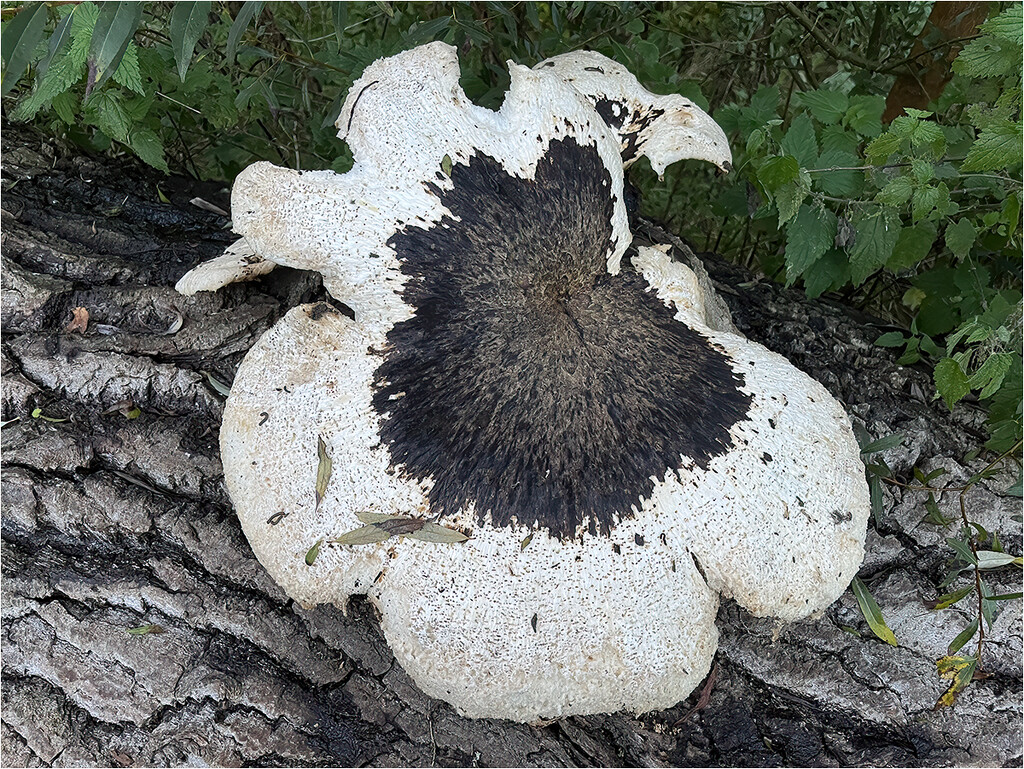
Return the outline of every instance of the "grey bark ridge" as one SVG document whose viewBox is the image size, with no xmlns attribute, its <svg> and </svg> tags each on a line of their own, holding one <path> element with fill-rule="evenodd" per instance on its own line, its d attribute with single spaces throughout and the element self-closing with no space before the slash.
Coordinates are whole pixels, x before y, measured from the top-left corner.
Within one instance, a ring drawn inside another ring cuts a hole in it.
<svg viewBox="0 0 1024 769">
<path fill-rule="evenodd" d="M 968 619 L 954 611 L 930 612 L 925 607 L 946 567 L 948 532 L 921 523 L 923 495 L 886 488 L 885 515 L 869 530 L 868 557 L 861 572 L 902 643 L 896 650 L 872 638 L 850 592 L 817 619 L 779 627 L 723 602 L 717 678 L 706 705 L 694 713 L 701 690 L 667 712 L 572 717 L 540 726 L 461 719 L 448 705 L 422 695 L 392 657 L 368 603 L 306 609 L 289 600 L 258 566 L 241 532 L 223 486 L 216 439 L 223 400 L 210 378 L 229 384 L 244 353 L 290 306 L 325 296 L 317 278 L 283 268 L 258 281 L 188 298 L 175 294 L 172 283 L 194 264 L 217 254 L 232 240 L 224 218 L 187 204 L 196 194 L 226 208 L 226 191 L 133 168 L 56 153 L 34 134 L 6 126 L 3 135 L 3 420 L 19 420 L 3 427 L 2 766 L 341 765 L 667 766 L 1021 765 L 1021 602 L 1007 602 L 991 633 L 985 666 L 994 676 L 972 685 L 954 709 L 930 710 L 943 689 L 933 663 Z M 872 346 L 878 330 L 838 306 L 811 301 L 701 254 L 648 223 L 637 222 L 638 236 L 665 243 L 717 286 L 737 328 L 822 381 L 874 437 L 903 431 L 907 441 L 884 456 L 896 473 L 944 466 L 955 482 L 981 467 L 958 460 L 982 442 L 981 413 L 966 403 L 951 416 L 933 404 L 927 373 L 894 365 L 892 352 Z M 1020 553 L 1020 525 L 1009 520 L 1020 504 L 1003 492 L 1013 480 L 1003 474 L 983 482 L 968 496 L 969 513 Z M 1005 570 L 990 577 L 1000 593 L 1019 589 L 1019 572 Z M 73 307 L 86 307 L 91 319 L 86 333 L 66 331 Z M 947 515 L 958 510 L 956 494 L 938 499 Z M 157 624 L 164 632 L 132 636 L 127 629 Z M 156 184 L 172 203 L 158 202 Z"/>
</svg>

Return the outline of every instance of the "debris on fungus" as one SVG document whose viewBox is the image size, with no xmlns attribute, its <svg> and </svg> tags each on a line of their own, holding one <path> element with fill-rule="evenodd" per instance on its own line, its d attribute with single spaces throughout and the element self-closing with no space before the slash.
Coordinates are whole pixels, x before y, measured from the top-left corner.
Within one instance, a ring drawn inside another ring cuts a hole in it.
<svg viewBox="0 0 1024 769">
<path fill-rule="evenodd" d="M 568 54 L 530 69 L 510 64 L 511 89 L 498 112 L 474 106 L 461 89 L 455 48 L 434 43 L 373 63 L 351 89 L 337 123 L 356 160 L 350 173 L 297 172 L 258 162 L 239 175 L 232 193 L 233 226 L 243 239 L 225 256 L 184 276 L 182 291 L 209 290 L 278 264 L 319 271 L 331 296 L 353 308 L 354 321 L 328 305 L 296 306 L 253 346 L 237 372 L 225 409 L 220 441 L 228 489 L 254 553 L 288 594 L 306 604 L 335 603 L 363 593 L 375 604 L 395 658 L 426 693 L 448 701 L 463 715 L 524 721 L 620 710 L 640 712 L 672 706 L 687 696 L 708 672 L 717 642 L 715 619 L 720 593 L 757 615 L 796 620 L 823 609 L 842 593 L 861 564 L 869 504 L 858 447 L 841 404 L 787 361 L 708 317 L 709 296 L 690 269 L 673 261 L 666 247 L 633 247 L 623 200 L 623 166 L 645 153 L 657 170 L 682 157 L 700 158 L 727 170 L 732 159 L 720 128 L 686 99 L 650 95 L 620 66 L 594 53 Z M 450 533 L 430 542 L 407 535 L 428 523 Z M 324 483 L 323 456 L 334 469 Z"/>
</svg>

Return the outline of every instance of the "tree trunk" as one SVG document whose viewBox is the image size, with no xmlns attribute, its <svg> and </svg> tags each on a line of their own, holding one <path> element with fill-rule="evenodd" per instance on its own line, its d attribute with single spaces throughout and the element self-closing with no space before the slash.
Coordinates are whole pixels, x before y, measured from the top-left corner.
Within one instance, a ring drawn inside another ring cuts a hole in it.
<svg viewBox="0 0 1024 769">
<path fill-rule="evenodd" d="M 216 438 L 224 400 L 217 383 L 228 384 L 245 352 L 291 305 L 323 295 L 318 278 L 282 268 L 255 282 L 185 299 L 172 286 L 189 267 L 220 252 L 232 239 L 224 217 L 189 204 L 197 195 L 226 208 L 226 191 L 180 178 L 158 177 L 125 162 L 60 156 L 34 135 L 6 127 L 3 136 L 3 420 L 3 478 L 2 755 L 3 766 L 76 765 L 676 765 L 1021 764 L 1021 601 L 1008 601 L 987 637 L 984 666 L 992 677 L 973 683 L 952 709 L 931 710 L 944 688 L 934 662 L 969 620 L 970 608 L 928 611 L 952 553 L 943 541 L 956 531 L 922 523 L 924 495 L 886 486 L 883 514 L 869 532 L 867 560 L 861 573 L 901 643 L 894 649 L 873 637 L 849 592 L 818 619 L 786 625 L 753 618 L 727 600 L 720 611 L 721 641 L 713 680 L 686 701 L 665 712 L 574 717 L 538 726 L 468 719 L 417 691 L 384 642 L 371 605 L 356 601 L 346 616 L 334 606 L 302 610 L 271 581 L 251 554 L 224 490 Z M 815 302 L 702 255 L 739 328 L 823 382 L 874 438 L 901 431 L 906 440 L 884 456 L 898 477 L 908 479 L 913 466 L 948 470 L 936 483 L 957 484 L 986 463 L 962 459 L 984 441 L 981 411 L 965 403 L 951 415 L 934 403 L 928 373 L 895 365 L 890 351 L 872 346 L 878 328 L 834 304 Z M 1004 472 L 970 489 L 967 513 L 1020 552 L 1020 525 L 1009 518 L 1020 504 L 1003 493 L 1013 479 Z M 992 589 L 1004 593 L 1019 589 L 1019 569 L 991 573 Z M 956 493 L 937 496 L 946 515 L 960 515 Z M 664 242 L 671 237 L 642 222 L 640 233 Z M 89 313 L 84 331 L 71 325 L 77 307 Z M 679 258 L 695 258 L 683 244 L 674 240 Z"/>
</svg>

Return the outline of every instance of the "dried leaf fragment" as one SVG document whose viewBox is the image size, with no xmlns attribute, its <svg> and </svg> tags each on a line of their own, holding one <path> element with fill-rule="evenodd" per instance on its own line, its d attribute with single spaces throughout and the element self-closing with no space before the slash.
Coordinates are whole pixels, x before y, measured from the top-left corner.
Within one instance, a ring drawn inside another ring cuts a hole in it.
<svg viewBox="0 0 1024 769">
<path fill-rule="evenodd" d="M 139 636 L 153 634 L 158 634 L 166 632 L 162 626 L 155 624 L 147 624 L 136 627 L 127 629 L 127 633 L 132 635 Z"/>
<path fill-rule="evenodd" d="M 933 710 L 953 705 L 957 695 L 965 689 L 973 679 L 978 659 L 972 656 L 954 656 L 950 655 L 941 658 L 936 661 L 937 668 L 940 678 L 951 679 L 950 685 L 935 704 Z"/>
<path fill-rule="evenodd" d="M 447 154 L 445 154 L 442 159 L 441 164 L 441 169 L 445 175 L 451 177 L 453 163 L 451 157 Z"/>
<path fill-rule="evenodd" d="M 534 534 L 535 533 L 531 532 L 521 541 L 520 546 L 521 551 L 525 550 L 526 548 L 532 541 Z"/>
<path fill-rule="evenodd" d="M 89 320 L 89 311 L 84 307 L 79 306 L 72 309 L 72 319 L 66 327 L 65 331 L 68 333 L 85 333 L 87 329 Z"/>
<path fill-rule="evenodd" d="M 319 554 L 321 546 L 324 541 L 321 537 L 307 552 L 305 558 L 305 562 L 307 566 L 312 566 L 315 562 Z"/>
<path fill-rule="evenodd" d="M 330 480 L 332 469 L 332 461 L 327 451 L 327 448 L 322 436 L 318 436 L 318 465 L 316 478 L 315 497 L 315 507 L 318 509 L 324 497 Z"/>
<path fill-rule="evenodd" d="M 443 543 L 454 543 L 466 541 L 470 537 L 457 530 L 442 526 L 431 521 L 404 516 L 366 512 L 356 512 L 357 518 L 366 525 L 341 535 L 331 542 L 344 545 L 359 545 L 380 542 L 396 536 L 404 536 L 428 542 Z"/>
</svg>

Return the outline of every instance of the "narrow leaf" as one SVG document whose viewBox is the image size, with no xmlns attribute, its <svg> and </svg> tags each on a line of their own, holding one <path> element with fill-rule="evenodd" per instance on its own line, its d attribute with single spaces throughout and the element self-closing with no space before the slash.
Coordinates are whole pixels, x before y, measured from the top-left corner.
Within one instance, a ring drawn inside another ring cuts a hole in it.
<svg viewBox="0 0 1024 769">
<path fill-rule="evenodd" d="M 211 2 L 207 0 L 198 0 L 194 2 L 178 2 L 174 4 L 170 19 L 170 35 L 172 48 L 177 66 L 179 78 L 184 82 L 187 71 L 191 61 L 196 44 L 208 25 Z"/>
<path fill-rule="evenodd" d="M 962 648 L 965 644 L 969 642 L 977 632 L 979 627 L 979 621 L 975 617 L 970 624 L 949 643 L 948 650 L 948 654 L 953 655 Z"/>
<path fill-rule="evenodd" d="M 852 589 L 862 613 L 867 621 L 869 627 L 877 637 L 894 647 L 898 646 L 896 636 L 886 623 L 879 607 L 862 581 L 858 578 L 854 578 L 852 582 Z"/>
<path fill-rule="evenodd" d="M 101 87 L 117 68 L 141 20 L 142 2 L 110 2 L 102 4 L 91 38 L 88 58 L 89 70 L 86 91 L 86 98 L 93 91 Z"/>
<path fill-rule="evenodd" d="M 3 33 L 0 43 L 6 63 L 2 79 L 2 94 L 8 93 L 27 68 L 34 52 L 42 38 L 47 18 L 47 11 L 44 3 L 32 3 L 24 7 L 8 24 Z"/>
<path fill-rule="evenodd" d="M 1014 593 L 1002 594 L 990 596 L 987 597 L 987 600 L 995 601 L 1020 599 L 1020 598 L 1024 597 L 1024 593 L 1020 592 L 1016 592 Z"/>
<path fill-rule="evenodd" d="M 940 610 L 945 609 L 955 604 L 971 593 L 975 590 L 975 585 L 971 584 L 950 593 L 944 595 L 940 597 L 932 608 L 935 610 Z"/>
<path fill-rule="evenodd" d="M 305 556 L 305 562 L 307 566 L 312 566 L 315 562 L 319 554 L 321 546 L 324 540 L 321 538 L 308 550 Z"/>
<path fill-rule="evenodd" d="M 426 522 L 419 531 L 408 533 L 408 537 L 428 542 L 443 543 L 456 543 L 465 541 L 470 538 L 458 530 L 445 527 L 432 522 Z"/>
<path fill-rule="evenodd" d="M 327 451 L 327 448 L 322 436 L 318 436 L 318 462 L 315 491 L 316 507 L 318 509 L 324 497 L 331 477 L 332 467 L 332 461 Z"/>
<path fill-rule="evenodd" d="M 970 549 L 968 545 L 961 541 L 953 538 L 946 538 L 947 543 L 957 554 L 961 560 L 972 565 L 977 565 L 978 561 Z"/>
<path fill-rule="evenodd" d="M 357 511 L 355 514 L 358 520 L 365 524 L 378 524 L 401 517 L 394 514 L 384 514 L 365 511 Z"/>
<path fill-rule="evenodd" d="M 71 39 L 74 14 L 74 9 L 61 19 L 50 38 L 47 45 L 47 54 L 36 64 L 36 75 L 37 81 L 41 81 L 54 58 Z"/>
<path fill-rule="evenodd" d="M 979 569 L 993 569 L 1012 564 L 1020 560 L 1013 555 L 987 550 L 979 550 L 977 553 L 977 565 Z"/>
<path fill-rule="evenodd" d="M 332 15 L 334 28 L 339 47 L 342 45 L 348 16 L 348 10 L 347 3 L 341 2 L 335 2 L 331 4 L 332 8 Z"/>
<path fill-rule="evenodd" d="M 392 536 L 375 524 L 369 524 L 348 532 L 347 532 L 332 540 L 336 544 L 352 546 L 357 545 L 371 544 L 389 539 Z"/>
<path fill-rule="evenodd" d="M 247 0 L 240 9 L 228 33 L 225 56 L 229 64 L 234 62 L 239 41 L 251 22 L 260 12 L 264 3 L 258 0 Z M 345 3 L 333 3 L 333 7 L 345 6 Z"/>
<path fill-rule="evenodd" d="M 862 456 L 880 452 L 899 446 L 904 441 L 905 437 L 902 433 L 897 432 L 873 441 L 862 447 L 861 452 Z"/>
<path fill-rule="evenodd" d="M 133 635 L 138 636 L 164 633 L 165 629 L 161 626 L 156 624 L 149 624 L 127 629 L 127 633 Z"/>
</svg>

